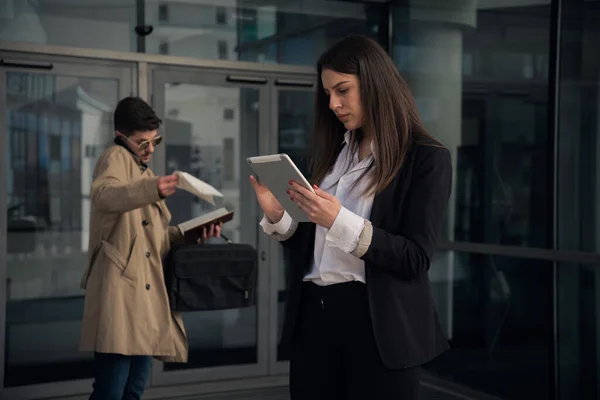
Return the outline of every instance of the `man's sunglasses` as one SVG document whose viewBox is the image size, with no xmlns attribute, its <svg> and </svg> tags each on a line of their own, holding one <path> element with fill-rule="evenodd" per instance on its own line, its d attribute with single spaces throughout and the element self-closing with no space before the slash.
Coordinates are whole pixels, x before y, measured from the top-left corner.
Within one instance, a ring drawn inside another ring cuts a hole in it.
<svg viewBox="0 0 600 400">
<path fill-rule="evenodd" d="M 150 140 L 145 140 L 139 143 L 134 142 L 126 136 L 124 135 L 122 136 L 134 145 L 140 150 L 145 150 L 150 146 L 148 145 L 152 144 L 154 148 L 162 142 L 162 138 L 161 136 L 157 136 Z"/>
</svg>

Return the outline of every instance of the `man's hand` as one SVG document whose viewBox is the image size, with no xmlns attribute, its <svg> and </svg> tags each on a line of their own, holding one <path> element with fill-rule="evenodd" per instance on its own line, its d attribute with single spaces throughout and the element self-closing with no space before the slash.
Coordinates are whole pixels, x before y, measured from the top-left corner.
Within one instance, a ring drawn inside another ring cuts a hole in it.
<svg viewBox="0 0 600 400">
<path fill-rule="evenodd" d="M 204 243 L 206 239 L 210 238 L 211 237 L 221 237 L 222 222 L 217 223 L 219 224 L 212 224 L 211 223 L 210 228 L 204 227 L 202 233 L 202 235 L 198 237 L 197 242 L 198 243 Z"/>
<path fill-rule="evenodd" d="M 175 193 L 176 189 L 176 186 L 178 182 L 178 175 L 173 174 L 171 175 L 159 177 L 157 185 L 159 194 L 163 199 Z"/>
</svg>

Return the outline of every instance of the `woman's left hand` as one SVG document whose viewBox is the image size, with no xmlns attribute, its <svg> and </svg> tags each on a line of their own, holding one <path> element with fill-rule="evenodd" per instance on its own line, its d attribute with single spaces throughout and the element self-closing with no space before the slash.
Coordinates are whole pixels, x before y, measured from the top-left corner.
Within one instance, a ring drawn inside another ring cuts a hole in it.
<svg viewBox="0 0 600 400">
<path fill-rule="evenodd" d="M 304 211 L 312 222 L 328 229 L 332 226 L 342 206 L 337 198 L 320 189 L 313 184 L 314 194 L 296 182 L 290 182 L 290 186 L 288 193 L 292 201 L 296 203 L 302 211 Z"/>
</svg>

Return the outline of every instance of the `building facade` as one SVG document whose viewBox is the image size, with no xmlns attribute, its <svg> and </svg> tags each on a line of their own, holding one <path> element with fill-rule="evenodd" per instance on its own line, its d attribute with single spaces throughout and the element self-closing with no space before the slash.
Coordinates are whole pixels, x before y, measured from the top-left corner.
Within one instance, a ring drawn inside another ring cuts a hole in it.
<svg viewBox="0 0 600 400">
<path fill-rule="evenodd" d="M 235 241 L 254 245 L 260 254 L 259 294 L 256 308 L 185 314 L 190 345 L 190 362 L 182 365 L 154 362 L 148 397 L 153 398 L 246 388 L 263 388 L 285 384 L 289 358 L 278 348 L 286 291 L 286 253 L 257 229 L 260 215 L 248 182 L 247 156 L 285 151 L 306 173 L 312 126 L 316 60 L 323 50 L 348 34 L 361 33 L 376 39 L 391 54 L 413 91 L 426 127 L 451 150 L 454 166 L 454 187 L 439 248 L 429 272 L 440 318 L 452 345 L 449 352 L 425 367 L 424 384 L 444 386 L 447 392 L 511 399 L 591 399 L 600 397 L 600 165 L 600 2 L 589 0 L 403 0 L 399 1 L 253 0 L 0 0 L 0 281 L 6 282 L 0 297 L 0 399 L 28 399 L 85 396 L 91 389 L 92 355 L 77 351 L 83 298 L 79 283 L 86 262 L 91 175 L 96 159 L 112 138 L 112 111 L 120 98 L 133 94 L 148 99 L 165 122 L 161 130 L 166 145 L 158 147 L 152 166 L 157 175 L 183 169 L 214 185 L 225 194 L 223 205 L 236 211 L 236 218 L 225 226 L 225 233 Z M 176 224 L 209 209 L 182 192 L 167 200 Z"/>
</svg>

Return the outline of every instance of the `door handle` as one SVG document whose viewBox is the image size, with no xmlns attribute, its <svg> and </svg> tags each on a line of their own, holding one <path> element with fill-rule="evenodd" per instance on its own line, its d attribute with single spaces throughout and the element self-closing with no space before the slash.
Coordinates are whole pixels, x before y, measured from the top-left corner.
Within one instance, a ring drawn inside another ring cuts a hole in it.
<svg viewBox="0 0 600 400">
<path fill-rule="evenodd" d="M 228 75 L 226 79 L 228 82 L 241 83 L 261 84 L 265 84 L 267 83 L 267 79 L 265 78 L 249 76 L 240 76 Z"/>
<path fill-rule="evenodd" d="M 48 62 L 41 62 L 31 61 L 27 60 L 23 61 L 16 60 L 0 59 L 0 66 L 5 67 L 28 68 L 32 69 L 36 69 L 53 70 L 53 64 Z"/>
<path fill-rule="evenodd" d="M 275 82 L 276 85 L 281 86 L 286 86 L 307 87 L 311 87 L 315 86 L 313 81 L 305 80 L 281 79 L 277 79 Z"/>
</svg>

